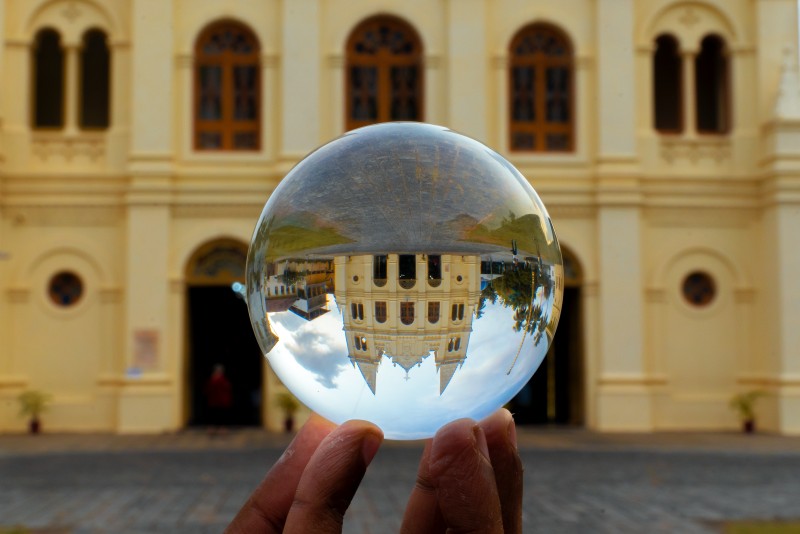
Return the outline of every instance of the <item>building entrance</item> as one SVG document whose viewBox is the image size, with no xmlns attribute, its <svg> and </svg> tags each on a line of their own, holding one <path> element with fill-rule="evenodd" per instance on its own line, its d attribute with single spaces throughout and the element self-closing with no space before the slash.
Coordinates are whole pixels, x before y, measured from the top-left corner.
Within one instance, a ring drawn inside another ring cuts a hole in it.
<svg viewBox="0 0 800 534">
<path fill-rule="evenodd" d="M 243 283 L 247 249 L 244 244 L 231 240 L 212 242 L 198 249 L 190 263 L 187 279 L 188 354 L 187 377 L 187 405 L 189 425 L 209 425 L 215 417 L 208 404 L 207 383 L 215 367 L 221 365 L 230 384 L 232 405 L 225 416 L 228 425 L 261 425 L 261 414 L 263 370 L 263 358 L 252 329 L 245 301 L 231 288 L 234 282 Z"/>
<path fill-rule="evenodd" d="M 528 383 L 512 400 L 509 407 L 517 424 L 583 425 L 585 420 L 584 399 L 584 365 L 580 319 L 581 315 L 580 306 L 581 296 L 579 267 L 573 255 L 562 247 L 564 259 L 565 284 L 561 315 L 553 342 L 543 362 Z"/>
</svg>

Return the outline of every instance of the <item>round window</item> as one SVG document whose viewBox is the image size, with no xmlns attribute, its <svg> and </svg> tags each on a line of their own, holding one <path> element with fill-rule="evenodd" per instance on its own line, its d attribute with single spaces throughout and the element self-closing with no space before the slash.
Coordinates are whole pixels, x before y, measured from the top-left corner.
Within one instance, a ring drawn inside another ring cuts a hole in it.
<svg viewBox="0 0 800 534">
<path fill-rule="evenodd" d="M 705 306 L 711 303 L 715 297 L 716 293 L 716 288 L 713 278 L 705 272 L 695 271 L 686 276 L 683 282 L 682 289 L 684 297 L 690 304 L 700 307 Z"/>
<path fill-rule="evenodd" d="M 48 292 L 51 300 L 58 306 L 67 307 L 74 305 L 79 301 L 83 293 L 83 283 L 80 277 L 73 272 L 63 271 L 56 274 L 50 279 Z"/>
</svg>

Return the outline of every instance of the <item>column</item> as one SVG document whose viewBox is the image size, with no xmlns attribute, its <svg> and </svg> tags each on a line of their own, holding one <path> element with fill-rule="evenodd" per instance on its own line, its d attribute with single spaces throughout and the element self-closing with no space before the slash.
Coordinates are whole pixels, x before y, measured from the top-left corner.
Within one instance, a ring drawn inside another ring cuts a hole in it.
<svg viewBox="0 0 800 534">
<path fill-rule="evenodd" d="M 484 142 L 488 142 L 488 114 L 487 106 L 489 102 L 487 91 L 489 75 L 486 48 L 486 7 L 483 0 L 450 0 L 447 10 L 447 45 L 448 77 L 446 126 Z"/>
<path fill-rule="evenodd" d="M 319 0 L 285 0 L 282 7 L 283 25 L 282 46 L 283 58 L 281 66 L 282 70 L 281 140 L 280 149 L 283 158 L 299 159 L 315 148 L 323 141 L 320 126 L 321 71 L 320 52 L 320 13 Z"/>
<path fill-rule="evenodd" d="M 636 149 L 635 127 L 636 95 L 634 36 L 634 16 L 635 8 L 633 0 L 599 0 L 597 7 L 597 78 L 598 146 L 600 156 L 625 157 L 634 156 Z M 582 112 L 589 113 L 591 109 L 583 109 Z"/>
<path fill-rule="evenodd" d="M 79 83 L 78 79 L 80 43 L 64 42 L 64 66 L 65 74 L 64 97 L 64 132 L 68 135 L 75 135 L 78 130 L 78 113 Z"/>
<path fill-rule="evenodd" d="M 643 431 L 652 429 L 651 394 L 645 374 L 644 339 L 644 287 L 641 260 L 641 197 L 635 127 L 636 96 L 633 0 L 599 0 L 597 16 L 598 150 L 597 168 L 598 240 L 598 354 L 595 422 L 598 429 L 605 430 Z"/>
<path fill-rule="evenodd" d="M 127 207 L 127 225 L 125 233 L 125 319 L 123 331 L 124 365 L 118 412 L 118 432 L 154 432 L 177 428 L 181 416 L 175 412 L 178 379 L 182 378 L 171 373 L 173 359 L 182 356 L 169 353 L 169 335 L 182 335 L 169 330 L 169 291 L 170 203 L 173 150 L 173 110 L 172 90 L 174 80 L 173 7 L 162 0 L 134 0 L 132 4 L 131 79 L 137 82 L 132 85 L 131 104 L 131 150 L 128 169 L 130 180 L 125 199 Z"/>
<path fill-rule="evenodd" d="M 695 63 L 697 52 L 696 50 L 685 50 L 681 52 L 683 73 L 682 71 L 682 77 L 683 92 L 682 99 L 682 107 L 684 131 L 684 135 L 690 137 L 695 136 L 697 132 L 696 117 L 696 100 Z"/>
<path fill-rule="evenodd" d="M 774 322 L 773 329 L 776 358 L 777 384 L 778 432 L 800 435 L 800 328 L 800 279 L 797 275 L 800 271 L 800 238 L 797 233 L 800 223 L 800 198 L 795 191 L 800 181 L 798 175 L 785 180 L 786 189 L 780 196 L 785 197 L 768 211 L 766 230 L 768 235 L 767 240 L 773 241 L 775 255 L 766 261 L 774 261 L 771 277 L 775 308 L 769 315 Z"/>
</svg>

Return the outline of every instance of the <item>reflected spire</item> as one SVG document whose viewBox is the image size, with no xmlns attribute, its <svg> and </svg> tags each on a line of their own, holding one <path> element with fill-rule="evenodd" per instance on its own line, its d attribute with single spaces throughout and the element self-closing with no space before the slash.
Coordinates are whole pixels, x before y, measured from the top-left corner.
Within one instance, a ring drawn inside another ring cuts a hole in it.
<svg viewBox="0 0 800 534">
<path fill-rule="evenodd" d="M 439 368 L 439 380 L 440 384 L 439 389 L 440 395 L 443 393 L 449 384 L 458 367 L 459 362 L 447 362 L 442 364 Z"/>
</svg>

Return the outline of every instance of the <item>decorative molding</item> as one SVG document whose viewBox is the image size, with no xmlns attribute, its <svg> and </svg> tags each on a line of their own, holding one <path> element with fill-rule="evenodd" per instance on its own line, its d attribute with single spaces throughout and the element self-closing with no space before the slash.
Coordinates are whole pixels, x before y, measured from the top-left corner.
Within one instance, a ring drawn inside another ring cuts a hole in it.
<svg viewBox="0 0 800 534">
<path fill-rule="evenodd" d="M 29 381 L 27 377 L 21 376 L 7 375 L 5 376 L 0 376 L 0 390 L 5 388 L 10 389 L 21 389 L 27 386 Z"/>
<path fill-rule="evenodd" d="M 509 55 L 503 55 L 496 55 L 491 58 L 491 66 L 495 69 L 499 70 L 503 70 L 507 69 L 510 63 Z"/>
<path fill-rule="evenodd" d="M 686 27 L 691 28 L 696 24 L 701 23 L 701 17 L 697 15 L 692 6 L 687 6 L 679 17 L 679 22 Z"/>
<path fill-rule="evenodd" d="M 439 69 L 443 63 L 441 55 L 437 54 L 429 54 L 424 56 L 424 63 L 423 61 L 424 68 Z"/>
<path fill-rule="evenodd" d="M 737 383 L 744 386 L 770 388 L 793 387 L 800 387 L 800 374 L 789 373 L 782 375 L 775 376 L 759 375 L 742 375 L 736 378 Z"/>
<path fill-rule="evenodd" d="M 176 67 L 181 68 L 191 68 L 194 64 L 194 55 L 190 53 L 180 53 L 175 55 L 175 63 Z"/>
<path fill-rule="evenodd" d="M 597 297 L 600 293 L 599 288 L 599 283 L 596 281 L 586 281 L 580 286 L 582 295 L 586 297 L 593 298 Z"/>
<path fill-rule="evenodd" d="M 635 375 L 617 374 L 609 373 L 599 377 L 597 383 L 601 386 L 662 386 L 668 384 L 668 377 L 661 375 Z"/>
<path fill-rule="evenodd" d="M 270 52 L 260 55 L 260 64 L 262 68 L 267 68 L 271 69 L 276 68 L 280 65 L 280 54 Z"/>
<path fill-rule="evenodd" d="M 122 292 L 121 288 L 117 287 L 109 286 L 98 288 L 98 295 L 100 303 L 117 303 L 121 301 Z"/>
<path fill-rule="evenodd" d="M 179 278 L 173 277 L 168 280 L 168 288 L 171 293 L 176 293 L 180 294 L 184 292 L 186 288 L 186 282 L 183 278 Z"/>
<path fill-rule="evenodd" d="M 548 203 L 548 211 L 552 218 L 594 218 L 597 213 L 597 207 L 594 205 L 564 205 L 553 202 Z"/>
<path fill-rule="evenodd" d="M 645 289 L 645 294 L 646 302 L 651 303 L 662 303 L 666 302 L 666 289 L 659 287 L 653 287 Z"/>
<path fill-rule="evenodd" d="M 660 145 L 660 155 L 663 161 L 670 165 L 673 165 L 688 161 L 692 164 L 696 164 L 701 160 L 713 160 L 717 165 L 731 161 L 731 142 L 729 138 L 715 139 L 688 138 L 678 137 L 662 137 Z"/>
<path fill-rule="evenodd" d="M 734 301 L 738 304 L 749 304 L 754 302 L 756 291 L 752 288 L 742 288 L 741 287 L 733 289 Z"/>
<path fill-rule="evenodd" d="M 10 302 L 18 304 L 22 304 L 27 303 L 30 299 L 31 291 L 29 287 L 11 287 L 7 289 L 8 298 Z"/>
<path fill-rule="evenodd" d="M 74 23 L 75 20 L 81 16 L 83 12 L 80 7 L 79 8 L 77 4 L 74 0 L 69 2 L 67 6 L 61 11 L 61 15 L 65 18 L 71 23 Z"/>
<path fill-rule="evenodd" d="M 343 68 L 345 64 L 345 58 L 343 54 L 339 53 L 332 53 L 327 56 L 327 63 L 330 68 Z"/>
<path fill-rule="evenodd" d="M 92 163 L 102 162 L 105 158 L 106 147 L 104 134 L 94 135 L 90 134 L 74 135 L 43 133 L 37 133 L 33 135 L 31 152 L 34 159 L 43 164 L 52 163 L 58 163 L 65 161 L 70 163 L 76 160 L 87 160 Z"/>
</svg>

